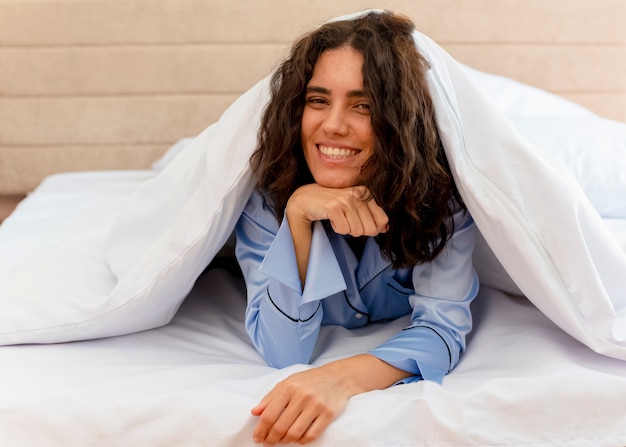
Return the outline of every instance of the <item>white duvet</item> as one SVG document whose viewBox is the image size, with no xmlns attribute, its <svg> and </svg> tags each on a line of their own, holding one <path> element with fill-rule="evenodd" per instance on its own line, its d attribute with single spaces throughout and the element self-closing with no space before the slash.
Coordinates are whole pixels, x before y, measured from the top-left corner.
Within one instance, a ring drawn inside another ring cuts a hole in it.
<svg viewBox="0 0 626 447">
<path fill-rule="evenodd" d="M 267 99 L 267 78 L 238 99 L 217 122 L 201 134 L 155 178 L 143 183 L 119 211 L 88 230 L 42 251 L 26 239 L 24 253 L 15 260 L 12 252 L 20 250 L 16 241 L 6 241 L 4 272 L 0 279 L 0 344 L 46 343 L 122 334 L 159 326 L 169 322 L 199 274 L 227 239 L 252 187 L 247 161 L 254 146 L 260 113 Z M 626 255 L 600 216 L 570 170 L 521 137 L 504 113 L 488 98 L 464 68 L 427 37 L 416 32 L 416 45 L 433 66 L 428 75 L 439 128 L 457 185 L 483 237 L 498 262 L 488 254 L 477 256 L 477 268 L 484 272 L 483 283 L 505 284 L 510 276 L 519 290 L 564 330 L 597 352 L 626 360 L 626 286 L 623 279 L 626 268 Z M 623 185 L 604 187 L 604 201 L 624 203 Z M 503 265 L 508 275 L 495 274 L 492 265 Z"/>
</svg>

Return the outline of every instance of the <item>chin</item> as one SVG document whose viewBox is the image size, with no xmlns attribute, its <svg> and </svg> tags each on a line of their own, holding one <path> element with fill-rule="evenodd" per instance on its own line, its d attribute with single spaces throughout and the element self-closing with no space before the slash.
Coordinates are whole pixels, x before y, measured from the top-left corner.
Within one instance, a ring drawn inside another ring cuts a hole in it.
<svg viewBox="0 0 626 447">
<path fill-rule="evenodd" d="M 353 175 L 347 174 L 342 175 L 324 176 L 314 176 L 314 180 L 318 185 L 329 188 L 346 188 L 354 186 L 360 184 L 358 177 L 356 179 L 353 173 L 350 173 Z"/>
<path fill-rule="evenodd" d="M 317 184 L 324 187 L 331 188 L 335 188 L 337 189 L 342 188 L 346 188 L 351 187 L 357 185 L 357 182 L 352 182 L 344 180 L 323 180 L 319 181 L 316 181 Z"/>
</svg>

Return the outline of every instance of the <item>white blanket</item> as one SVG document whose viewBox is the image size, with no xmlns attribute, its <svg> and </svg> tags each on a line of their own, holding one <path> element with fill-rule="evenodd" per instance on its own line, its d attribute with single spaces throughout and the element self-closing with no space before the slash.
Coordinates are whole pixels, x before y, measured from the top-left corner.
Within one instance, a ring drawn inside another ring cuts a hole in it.
<svg viewBox="0 0 626 447">
<path fill-rule="evenodd" d="M 124 206 L 112 212 L 110 221 L 95 224 L 93 228 L 11 262 L 1 262 L 0 283 L 0 344 L 47 343 L 116 335 L 152 328 L 169 322 L 202 270 L 228 238 L 252 186 L 247 161 L 254 147 L 260 114 L 268 96 L 268 79 L 261 81 L 232 105 L 219 121 L 200 135 L 156 177 L 142 184 Z M 626 255 L 569 171 L 522 138 L 504 115 L 471 79 L 465 70 L 428 37 L 415 33 L 416 46 L 433 65 L 428 75 L 439 128 L 457 185 L 487 244 L 520 290 L 558 326 L 599 353 L 626 360 L 626 286 L 622 278 L 626 270 Z M 494 259 L 477 257 L 477 267 L 493 264 Z"/>
</svg>

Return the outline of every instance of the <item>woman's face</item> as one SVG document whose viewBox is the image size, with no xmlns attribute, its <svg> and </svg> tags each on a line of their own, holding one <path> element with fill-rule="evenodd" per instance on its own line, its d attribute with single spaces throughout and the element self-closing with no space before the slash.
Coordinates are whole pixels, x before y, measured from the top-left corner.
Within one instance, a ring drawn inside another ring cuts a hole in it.
<svg viewBox="0 0 626 447">
<path fill-rule="evenodd" d="M 323 51 L 314 68 L 312 77 L 307 86 L 305 104 L 302 119 L 301 136 L 305 159 L 316 183 L 326 187 L 338 188 L 354 186 L 362 183 L 362 168 L 374 152 L 374 136 L 371 124 L 369 101 L 363 89 L 362 67 L 363 55 L 348 45 L 339 48 Z"/>
</svg>

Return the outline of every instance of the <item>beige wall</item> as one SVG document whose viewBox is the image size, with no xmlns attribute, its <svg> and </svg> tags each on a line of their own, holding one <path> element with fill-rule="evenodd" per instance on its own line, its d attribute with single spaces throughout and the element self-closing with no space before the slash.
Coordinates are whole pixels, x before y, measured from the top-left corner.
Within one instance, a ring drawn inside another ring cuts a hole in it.
<svg viewBox="0 0 626 447">
<path fill-rule="evenodd" d="M 271 71 L 276 61 L 295 37 L 330 17 L 375 6 L 406 13 L 416 21 L 418 28 L 436 40 L 458 59 L 484 71 L 505 75 L 559 94 L 608 117 L 626 122 L 626 0 L 407 0 L 403 1 L 249 0 L 0 0 L 0 195 L 22 194 L 34 188 L 44 176 L 57 171 L 92 169 L 147 168 L 175 139 L 196 134 L 216 119 L 233 99 Z M 15 201 L 0 198 L 0 214 Z"/>
</svg>

